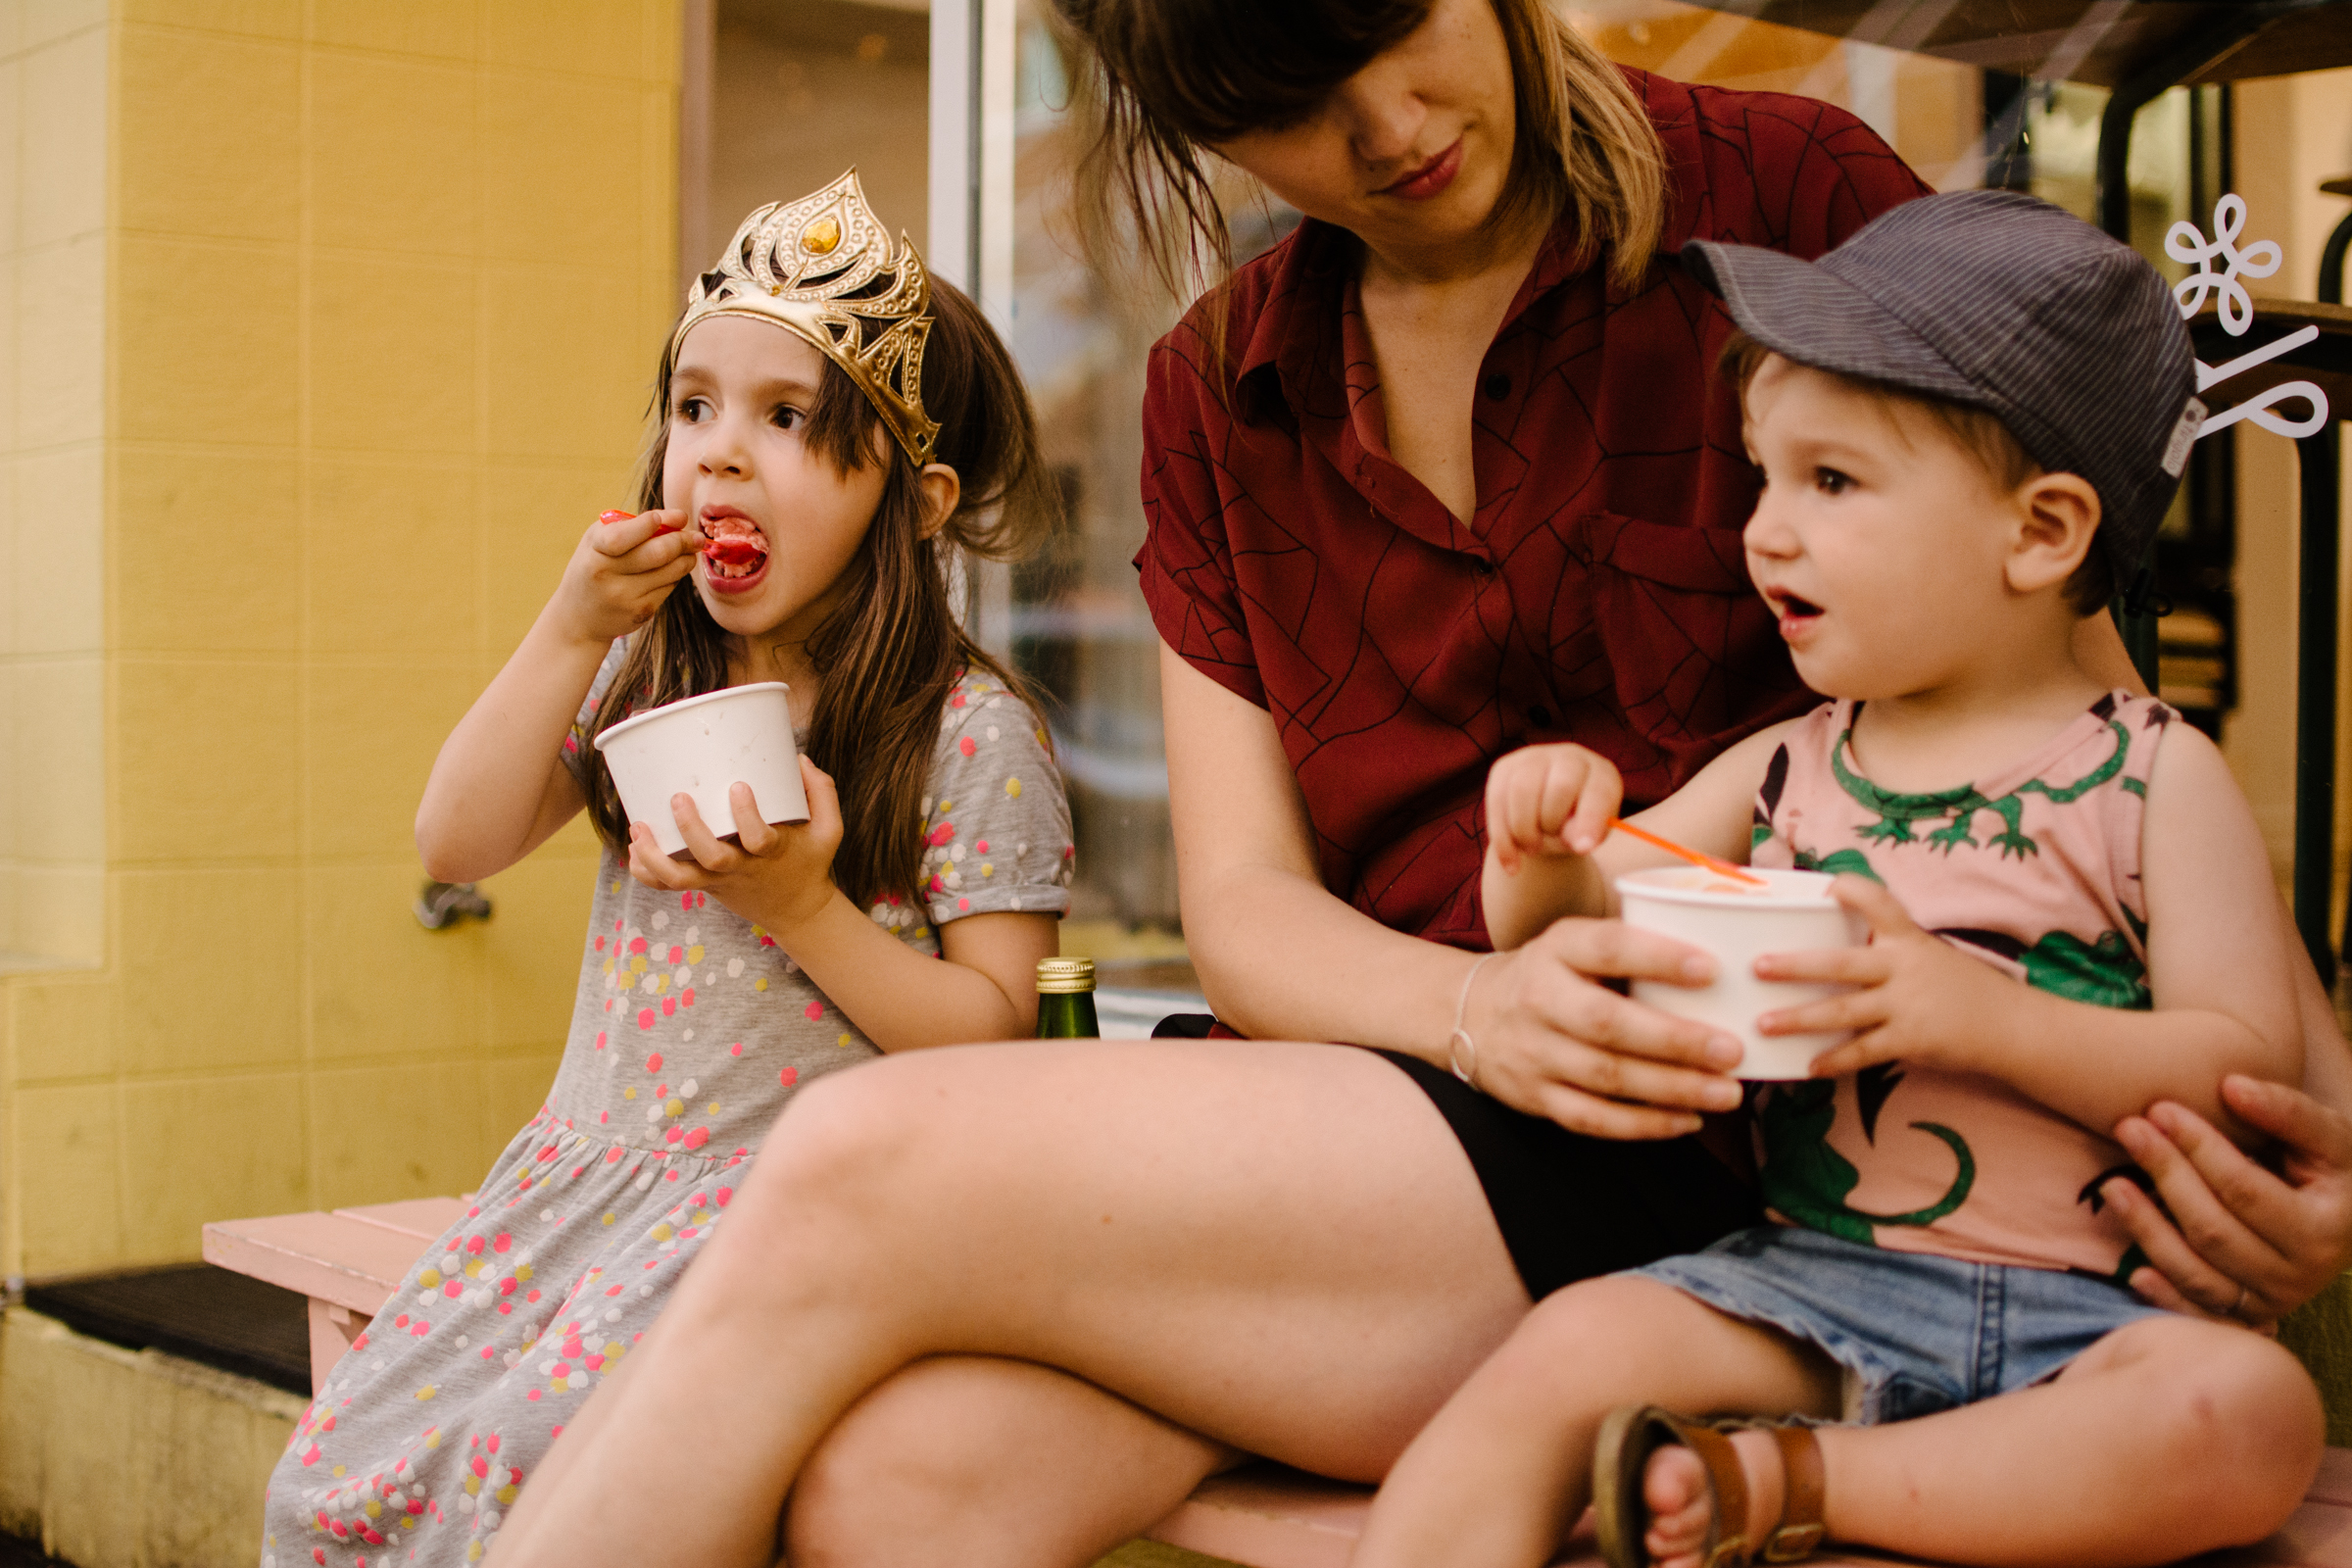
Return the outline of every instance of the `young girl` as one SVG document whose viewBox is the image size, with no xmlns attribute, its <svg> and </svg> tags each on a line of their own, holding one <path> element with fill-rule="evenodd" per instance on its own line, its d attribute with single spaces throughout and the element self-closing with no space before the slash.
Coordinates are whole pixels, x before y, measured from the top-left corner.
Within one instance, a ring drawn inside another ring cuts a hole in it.
<svg viewBox="0 0 2352 1568">
<path fill-rule="evenodd" d="M 2173 493 L 2199 418 L 2187 340 L 2163 283 L 2137 255 L 2052 208 L 2010 192 L 1967 192 L 1899 206 L 1817 264 L 1708 242 L 1685 254 L 1750 337 L 1737 363 L 1762 496 L 1743 535 L 1748 565 L 1808 685 L 1837 701 L 1740 742 L 1641 821 L 1683 844 L 1763 866 L 1842 871 L 1835 895 L 1869 923 L 1868 946 L 1763 958 L 1761 978 L 1841 985 L 1840 995 L 1764 1014 L 1761 1033 L 1851 1035 L 1816 1057 L 1809 1080 L 1764 1085 L 1756 1105 L 1762 1193 L 1778 1223 L 1547 1298 L 1414 1441 L 1384 1485 L 1355 1567 L 1542 1565 L 1591 1498 L 1611 1564 L 1715 1568 L 1796 1561 L 1826 1538 L 1936 1560 L 1984 1564 L 2147 1565 L 2262 1538 L 2285 1519 L 2315 1473 L 2323 1433 L 2317 1395 L 2291 1354 L 2236 1324 L 2162 1312 L 2125 1288 L 2142 1259 L 2109 1200 L 2137 1174 L 2113 1132 L 2166 1099 L 2231 1126 L 2215 1088 L 2227 1072 L 2294 1083 L 2302 1068 L 2289 942 L 2258 830 L 2216 749 L 2160 704 L 2099 680 L 2075 660 L 2075 630 L 2137 566 Z M 1544 746 L 1505 757 L 1489 775 L 1485 918 L 1497 949 L 1522 944 L 1557 917 L 1614 908 L 1613 876 L 1663 859 L 1608 834 L 1623 790 L 1610 764 L 1578 746 Z M 1456 1071 L 1477 1076 L 1476 1041 L 1456 1030 Z"/>
<path fill-rule="evenodd" d="M 950 546 L 1004 558 L 1028 549 L 1051 515 L 1028 401 L 1005 350 L 962 294 L 933 281 L 868 210 L 853 172 L 809 197 L 754 213 L 691 296 L 658 370 L 660 430 L 644 466 L 638 516 L 612 513 L 589 528 L 532 631 L 442 749 L 418 814 L 418 844 L 434 876 L 469 881 L 513 864 L 585 808 L 604 845 L 565 1055 L 546 1103 L 483 1180 L 464 1219 L 429 1249 L 325 1382 L 270 1484 L 264 1564 L 472 1563 L 570 1413 L 639 1338 L 726 1206 L 748 1159 L 798 1085 L 887 1052 L 1030 1033 L 1036 961 L 1054 953 L 1072 855 L 1067 810 L 1038 719 L 1008 675 L 958 629 L 946 595 Z M 682 794 L 673 802 L 691 858 L 671 860 L 625 814 L 591 741 L 629 713 L 730 685 L 788 681 L 811 816 L 805 825 L 764 826 L 747 785 L 732 790 L 740 843 L 717 840 Z"/>
</svg>

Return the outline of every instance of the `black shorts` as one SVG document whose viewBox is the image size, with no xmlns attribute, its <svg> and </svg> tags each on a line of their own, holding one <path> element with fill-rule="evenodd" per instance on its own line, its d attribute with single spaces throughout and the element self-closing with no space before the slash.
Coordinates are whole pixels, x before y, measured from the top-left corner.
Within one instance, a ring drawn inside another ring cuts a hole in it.
<svg viewBox="0 0 2352 1568">
<path fill-rule="evenodd" d="M 1520 1112 L 1455 1079 L 1450 1073 L 1406 1054 L 1378 1051 L 1425 1092 L 1454 1132 L 1474 1167 L 1512 1260 L 1532 1299 L 1580 1280 L 1638 1267 L 1667 1256 L 1698 1251 L 1725 1235 L 1764 1222 L 1756 1191 L 1691 1137 L 1663 1141 L 1613 1141 L 1571 1132 L 1548 1119 Z M 1207 1038 L 1215 1020 L 1206 1014 L 1179 1014 L 1163 1020 L 1154 1033 L 1163 1038 Z"/>
<path fill-rule="evenodd" d="M 1579 1280 L 1641 1266 L 1670 1255 L 1697 1251 L 1724 1236 L 1764 1221 L 1756 1192 L 1692 1137 L 1661 1141 L 1615 1141 L 1572 1132 L 1547 1119 L 1520 1112 L 1416 1057 L 1380 1051 L 1426 1093 L 1453 1130 L 1477 1173 L 1503 1240 L 1530 1297 L 1537 1299 Z"/>
</svg>

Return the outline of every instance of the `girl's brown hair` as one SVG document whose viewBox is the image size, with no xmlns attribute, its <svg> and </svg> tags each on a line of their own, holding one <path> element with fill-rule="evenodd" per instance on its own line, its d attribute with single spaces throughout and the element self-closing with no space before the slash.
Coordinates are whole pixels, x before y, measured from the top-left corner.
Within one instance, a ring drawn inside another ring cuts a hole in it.
<svg viewBox="0 0 2352 1568">
<path fill-rule="evenodd" d="M 1170 294 L 1186 299 L 1194 286 L 1220 282 L 1231 265 L 1231 235 L 1202 155 L 1203 146 L 1295 119 L 1427 20 L 1432 0 L 1053 0 L 1061 24 L 1079 44 L 1078 104 L 1101 124 L 1076 171 L 1078 217 L 1090 248 L 1102 260 L 1130 243 Z M 1611 282 L 1631 289 L 1649 266 L 1664 220 L 1667 161 L 1659 138 L 1627 79 L 1544 0 L 1490 0 L 1506 38 L 1514 80 L 1517 129 L 1512 166 L 1493 224 L 1568 212 L 1576 222 L 1586 263 L 1607 245 Z"/>
<path fill-rule="evenodd" d="M 822 678 L 804 753 L 839 782 L 845 832 L 833 865 L 834 882 L 859 903 L 915 893 L 921 877 L 923 798 L 949 689 L 965 670 L 985 670 L 1036 709 L 1023 683 L 970 640 L 951 609 L 943 546 L 950 544 L 995 560 L 1028 555 L 1053 526 L 1059 499 L 1041 459 L 1031 404 L 1007 350 L 966 295 L 934 277 L 931 283 L 931 325 L 921 368 L 923 408 L 941 426 L 934 460 L 956 469 L 962 488 L 956 509 L 933 538 L 923 537 L 919 470 L 853 381 L 829 360 L 805 431 L 808 446 L 844 474 L 880 462 L 889 469 L 873 519 L 846 571 L 839 606 L 810 636 L 806 652 Z M 594 720 L 594 734 L 638 711 L 728 685 L 728 640 L 688 578 L 636 634 Z M 664 351 L 653 399 L 657 432 L 640 470 L 639 509 L 662 507 L 675 348 Z M 628 819 L 608 768 L 589 767 L 588 810 L 598 836 L 617 857 L 628 855 Z"/>
</svg>

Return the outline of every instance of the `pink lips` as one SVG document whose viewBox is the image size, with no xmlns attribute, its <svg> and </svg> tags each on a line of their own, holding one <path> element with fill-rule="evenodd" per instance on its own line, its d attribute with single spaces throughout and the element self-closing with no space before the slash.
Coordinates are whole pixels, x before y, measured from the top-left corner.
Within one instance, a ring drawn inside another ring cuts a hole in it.
<svg viewBox="0 0 2352 1568">
<path fill-rule="evenodd" d="M 1461 169 L 1464 159 L 1464 138 L 1458 139 L 1424 166 L 1375 193 L 1415 201 L 1431 199 L 1447 188 Z"/>
</svg>

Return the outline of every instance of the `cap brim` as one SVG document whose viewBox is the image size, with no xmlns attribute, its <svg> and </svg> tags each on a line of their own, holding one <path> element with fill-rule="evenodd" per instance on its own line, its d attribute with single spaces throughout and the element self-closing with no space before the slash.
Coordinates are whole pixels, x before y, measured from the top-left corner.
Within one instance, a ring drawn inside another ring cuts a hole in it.
<svg viewBox="0 0 2352 1568">
<path fill-rule="evenodd" d="M 1984 391 L 1962 375 L 1925 339 L 1859 290 L 1818 266 L 1772 249 L 1692 240 L 1681 251 L 1685 270 L 1722 299 L 1739 326 L 1764 347 L 1791 361 L 1828 371 L 1886 383 L 1932 397 L 1974 407 L 1989 407 Z"/>
</svg>

